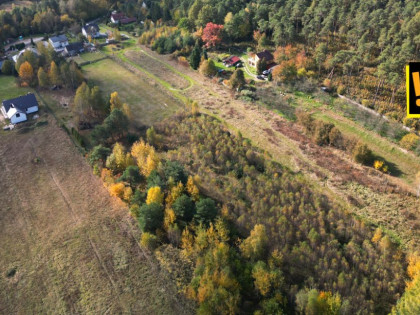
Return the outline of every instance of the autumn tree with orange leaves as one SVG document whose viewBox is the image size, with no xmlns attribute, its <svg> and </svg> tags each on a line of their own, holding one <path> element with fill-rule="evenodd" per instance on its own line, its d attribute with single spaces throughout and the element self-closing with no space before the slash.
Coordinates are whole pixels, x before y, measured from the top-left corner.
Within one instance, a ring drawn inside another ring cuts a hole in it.
<svg viewBox="0 0 420 315">
<path fill-rule="evenodd" d="M 211 48 L 209 47 L 214 47 L 221 43 L 222 39 L 222 34 L 224 26 L 216 24 L 209 22 L 203 30 L 202 39 L 204 42 L 206 47 Z"/>
<path fill-rule="evenodd" d="M 20 66 L 19 71 L 19 76 L 21 80 L 21 85 L 24 86 L 30 86 L 33 84 L 34 72 L 32 67 L 30 63 L 26 61 Z"/>
</svg>

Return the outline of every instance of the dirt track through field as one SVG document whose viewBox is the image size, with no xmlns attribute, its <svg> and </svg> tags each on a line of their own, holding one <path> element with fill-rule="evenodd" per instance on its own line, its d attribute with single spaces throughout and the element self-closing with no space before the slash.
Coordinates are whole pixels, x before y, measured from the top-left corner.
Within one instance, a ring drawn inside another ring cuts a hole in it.
<svg viewBox="0 0 420 315">
<path fill-rule="evenodd" d="M 110 197 L 99 178 L 93 176 L 90 168 L 63 131 L 56 126 L 54 121 L 50 119 L 50 124 L 23 134 L 13 132 L 0 138 L 1 153 L 0 158 L 0 206 L 0 314 L 27 313 L 124 313 L 179 314 L 192 312 L 189 304 L 176 293 L 176 288 L 156 266 L 157 262 L 141 249 L 138 243 L 139 233 L 128 213 L 126 206 Z M 7 277 L 7 272 L 16 269 L 14 276 Z"/>
</svg>

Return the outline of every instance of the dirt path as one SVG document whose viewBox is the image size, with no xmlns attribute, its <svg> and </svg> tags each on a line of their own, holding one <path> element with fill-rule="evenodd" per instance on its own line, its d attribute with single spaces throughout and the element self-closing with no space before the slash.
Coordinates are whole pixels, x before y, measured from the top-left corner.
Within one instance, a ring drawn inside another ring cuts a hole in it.
<svg viewBox="0 0 420 315">
<path fill-rule="evenodd" d="M 0 205 L 0 301 L 0 314 L 31 313 L 74 313 L 111 314 L 130 313 L 177 314 L 192 313 L 190 306 L 177 292 L 175 286 L 158 267 L 158 263 L 140 248 L 138 241 L 140 235 L 124 204 L 110 197 L 100 180 L 92 174 L 92 170 L 70 141 L 67 135 L 51 119 L 48 125 L 23 134 L 13 131 L 0 138 L 1 153 L 0 158 Z M 14 276 L 7 277 L 7 271 L 16 269 Z"/>
</svg>

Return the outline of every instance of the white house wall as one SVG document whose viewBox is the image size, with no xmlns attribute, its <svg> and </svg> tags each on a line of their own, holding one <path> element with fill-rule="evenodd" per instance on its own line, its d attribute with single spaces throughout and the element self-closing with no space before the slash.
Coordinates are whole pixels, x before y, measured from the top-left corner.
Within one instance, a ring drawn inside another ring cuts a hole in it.
<svg viewBox="0 0 420 315">
<path fill-rule="evenodd" d="M 26 113 L 30 114 L 28 113 L 33 113 L 38 111 L 38 106 L 34 106 L 29 108 L 26 110 Z"/>
<path fill-rule="evenodd" d="M 16 114 L 12 116 L 10 120 L 12 121 L 10 122 L 14 124 L 22 122 L 27 120 L 27 118 L 26 114 L 22 113 L 18 113 L 20 114 L 20 117 L 16 117 L 17 112 Z"/>
</svg>

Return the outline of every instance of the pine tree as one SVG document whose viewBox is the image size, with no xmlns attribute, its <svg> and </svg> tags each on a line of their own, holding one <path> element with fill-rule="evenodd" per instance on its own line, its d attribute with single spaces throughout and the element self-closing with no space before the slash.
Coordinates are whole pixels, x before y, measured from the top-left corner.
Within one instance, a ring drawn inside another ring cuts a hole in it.
<svg viewBox="0 0 420 315">
<path fill-rule="evenodd" d="M 200 64 L 201 56 L 201 49 L 197 42 L 196 45 L 194 47 L 189 59 L 190 65 L 194 70 L 197 70 Z"/>
</svg>

